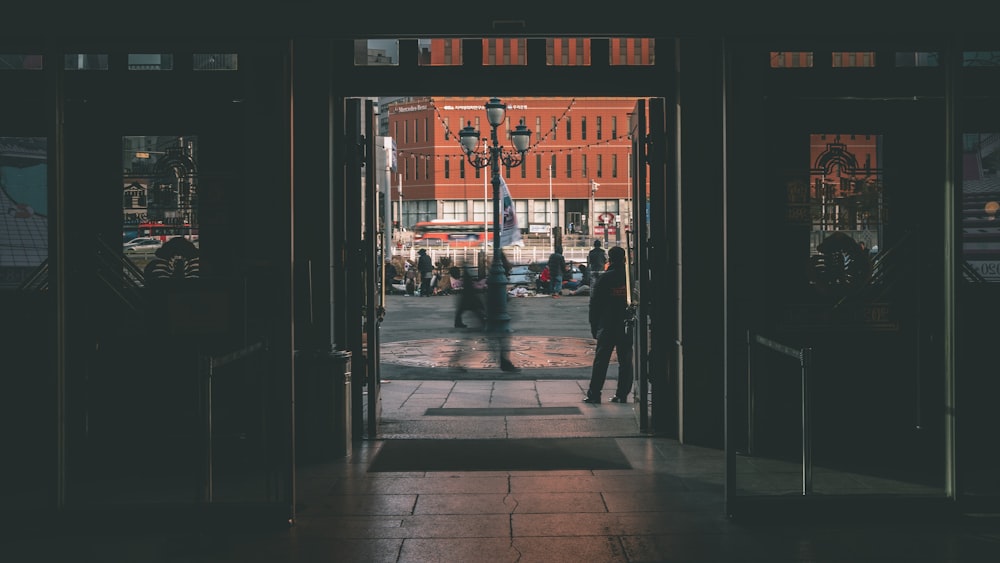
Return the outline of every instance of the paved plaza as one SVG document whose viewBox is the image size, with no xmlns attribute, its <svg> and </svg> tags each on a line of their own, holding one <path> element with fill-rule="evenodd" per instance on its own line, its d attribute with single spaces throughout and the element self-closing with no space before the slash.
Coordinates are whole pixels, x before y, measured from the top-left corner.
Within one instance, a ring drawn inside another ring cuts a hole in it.
<svg viewBox="0 0 1000 563">
<path fill-rule="evenodd" d="M 454 328 L 454 314 L 460 298 L 456 295 L 419 296 L 387 295 L 386 300 L 386 314 L 381 326 L 381 376 L 382 380 L 429 379 L 589 379 L 595 341 L 591 338 L 588 317 L 589 296 L 565 296 L 559 299 L 543 296 L 512 297 L 508 303 L 511 331 L 509 342 L 511 361 L 522 370 L 516 373 L 501 372 L 497 363 L 495 339 L 472 323 L 473 313 L 466 313 L 466 321 L 470 328 Z M 459 373 L 449 368 L 452 358 L 458 358 L 466 371 Z M 614 379 L 617 374 L 617 365 L 613 356 L 608 379 Z"/>
</svg>

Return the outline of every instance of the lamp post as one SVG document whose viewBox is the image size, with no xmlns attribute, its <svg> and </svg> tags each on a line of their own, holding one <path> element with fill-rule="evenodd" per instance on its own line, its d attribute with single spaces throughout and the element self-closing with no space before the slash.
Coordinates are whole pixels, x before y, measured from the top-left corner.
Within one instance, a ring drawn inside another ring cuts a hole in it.
<svg viewBox="0 0 1000 563">
<path fill-rule="evenodd" d="M 592 179 L 591 182 L 591 191 L 589 215 L 588 220 L 588 224 L 590 227 L 590 233 L 592 239 L 596 235 L 595 227 L 596 220 L 595 205 L 595 196 L 600 184 Z"/>
<path fill-rule="evenodd" d="M 553 204 L 552 179 L 552 167 L 550 164 L 548 168 L 549 174 L 548 184 L 549 189 L 548 214 L 548 227 L 551 251 L 554 252 L 554 236 L 552 216 L 553 212 L 552 206 Z"/>
<path fill-rule="evenodd" d="M 497 129 L 505 120 L 506 106 L 500 99 L 493 97 L 485 105 L 487 119 L 491 127 L 491 144 L 488 148 L 489 154 L 477 152 L 480 134 L 468 123 L 459 133 L 461 143 L 470 164 L 478 169 L 490 167 L 491 171 L 493 198 L 493 258 L 487 282 L 487 331 L 510 332 L 510 317 L 507 311 L 507 301 L 506 288 L 508 280 L 504 267 L 501 240 L 501 231 L 503 220 L 500 188 L 501 184 L 500 169 L 501 162 L 510 169 L 521 165 L 529 144 L 531 133 L 522 122 L 509 134 L 515 151 L 506 151 L 498 144 Z"/>
</svg>

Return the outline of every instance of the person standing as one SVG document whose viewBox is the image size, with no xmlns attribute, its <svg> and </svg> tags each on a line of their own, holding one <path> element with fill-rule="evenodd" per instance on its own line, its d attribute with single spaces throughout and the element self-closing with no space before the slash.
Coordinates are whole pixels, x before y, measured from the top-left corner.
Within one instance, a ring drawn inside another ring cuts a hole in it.
<svg viewBox="0 0 1000 563">
<path fill-rule="evenodd" d="M 629 288 L 626 275 L 625 250 L 620 247 L 613 247 L 608 252 L 609 268 L 592 286 L 589 307 L 589 318 L 592 336 L 597 340 L 590 382 L 584 402 L 595 404 L 601 403 L 601 392 L 605 383 L 612 352 L 616 352 L 619 366 L 616 392 L 610 402 L 625 403 L 632 388 L 632 362 L 633 356 L 631 332 L 629 328 Z"/>
<path fill-rule="evenodd" d="M 566 264 L 563 256 L 561 247 L 556 247 L 553 253 L 549 257 L 547 264 L 549 270 L 550 282 L 550 290 L 553 298 L 559 298 L 562 287 L 563 274 Z"/>
<path fill-rule="evenodd" d="M 384 278 L 383 282 L 386 294 L 392 294 L 396 291 L 394 289 L 395 279 L 398 274 L 395 266 L 391 260 L 385 260 L 384 265 L 384 270 L 383 274 Z"/>
<path fill-rule="evenodd" d="M 420 292 L 420 296 L 429 296 L 433 294 L 432 285 L 432 280 L 434 269 L 432 260 L 424 248 L 418 251 L 419 257 L 417 267 L 421 279 Z"/>
<path fill-rule="evenodd" d="M 595 240 L 593 247 L 588 254 L 588 266 L 591 284 L 592 286 L 604 271 L 607 264 L 607 256 L 600 240 Z"/>
</svg>

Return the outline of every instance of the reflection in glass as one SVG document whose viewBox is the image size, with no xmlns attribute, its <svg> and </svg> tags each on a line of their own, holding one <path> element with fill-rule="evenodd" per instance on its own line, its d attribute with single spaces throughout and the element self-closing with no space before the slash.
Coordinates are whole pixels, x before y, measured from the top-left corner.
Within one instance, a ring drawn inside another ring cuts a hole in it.
<svg viewBox="0 0 1000 563">
<path fill-rule="evenodd" d="M 883 205 L 880 154 L 881 139 L 879 135 L 847 134 L 811 134 L 810 139 L 812 167 L 810 173 L 810 185 L 807 192 L 795 194 L 800 203 L 807 203 L 813 234 L 809 250 L 815 252 L 820 243 L 833 232 L 841 232 L 848 236 L 864 249 L 877 252 L 880 242 L 882 226 L 886 212 Z M 789 194 L 790 202 L 793 194 Z"/>
<path fill-rule="evenodd" d="M 129 136 L 122 139 L 123 155 L 122 165 L 123 175 L 122 210 L 123 214 L 123 251 L 141 270 L 151 261 L 157 249 L 172 238 L 179 236 L 199 245 L 197 153 L 197 136 Z"/>
<path fill-rule="evenodd" d="M 210 53 L 206 54 L 193 54 L 193 70 L 200 71 L 238 70 L 238 55 L 234 53 Z"/>
<path fill-rule="evenodd" d="M 422 39 L 418 40 L 419 58 L 417 63 L 421 66 L 454 66 L 461 65 L 463 61 L 462 52 L 462 39 L 458 38 L 437 38 L 433 39 Z"/>
<path fill-rule="evenodd" d="M 482 40 L 483 48 L 483 55 L 482 64 L 485 66 L 525 66 L 527 63 L 527 40 L 524 38 L 490 38 Z"/>
<path fill-rule="evenodd" d="M 128 55 L 128 70 L 148 70 L 152 71 L 165 70 L 173 70 L 173 54 L 137 54 L 133 53 Z"/>
<path fill-rule="evenodd" d="M 968 52 L 963 52 L 963 66 L 968 67 L 996 67 L 1000 66 L 1000 51 L 970 51 Z"/>
<path fill-rule="evenodd" d="M 813 67 L 813 52 L 790 52 L 776 51 L 770 53 L 770 68 L 806 68 Z"/>
<path fill-rule="evenodd" d="M 398 52 L 399 54 L 398 40 L 378 39 L 371 39 L 367 40 L 355 40 L 354 59 L 355 66 L 394 66 L 399 64 Z"/>
<path fill-rule="evenodd" d="M 30 279 L 36 270 L 43 268 L 48 256 L 47 163 L 47 139 L 39 137 L 0 137 L 0 241 L 0 289 L 15 289 Z"/>
<path fill-rule="evenodd" d="M 0 54 L 0 70 L 39 70 L 43 69 L 43 56 L 39 54 Z"/>
<path fill-rule="evenodd" d="M 895 55 L 895 62 L 897 67 L 935 67 L 939 66 L 939 61 L 940 55 L 936 52 L 897 52 Z"/>
<path fill-rule="evenodd" d="M 550 38 L 546 40 L 546 62 L 547 66 L 589 66 L 591 63 L 591 40 L 588 38 Z"/>
<path fill-rule="evenodd" d="M 875 67 L 875 52 L 832 52 L 831 66 L 835 68 L 856 67 Z"/>
<path fill-rule="evenodd" d="M 1000 133 L 963 134 L 963 155 L 962 210 L 962 273 L 966 281 L 973 283 L 995 283 L 1000 282 L 1000 197 Z"/>
<path fill-rule="evenodd" d="M 64 70 L 108 70 L 109 66 L 107 54 L 80 54 L 66 54 L 64 57 Z"/>
<path fill-rule="evenodd" d="M 646 66 L 655 64 L 655 38 L 611 38 L 609 42 L 609 65 L 614 66 Z"/>
</svg>

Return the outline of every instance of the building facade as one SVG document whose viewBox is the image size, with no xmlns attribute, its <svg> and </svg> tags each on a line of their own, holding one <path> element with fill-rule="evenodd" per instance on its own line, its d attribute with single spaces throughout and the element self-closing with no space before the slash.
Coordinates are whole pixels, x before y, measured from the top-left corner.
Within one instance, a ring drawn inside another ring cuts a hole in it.
<svg viewBox="0 0 1000 563">
<path fill-rule="evenodd" d="M 559 228 L 563 234 L 603 235 L 606 227 L 610 236 L 617 236 L 621 225 L 628 224 L 631 216 L 631 139 L 628 126 L 637 101 L 632 98 L 506 98 L 506 121 L 497 128 L 498 144 L 511 151 L 510 132 L 521 123 L 531 131 L 531 143 L 521 166 L 501 170 L 513 198 L 519 226 L 525 233 L 548 233 L 550 226 Z M 398 167 L 392 177 L 393 222 L 407 228 L 418 222 L 434 219 L 483 222 L 492 210 L 489 169 L 478 169 L 470 164 L 459 141 L 459 131 L 468 125 L 477 130 L 482 140 L 481 151 L 487 151 L 491 132 L 485 117 L 482 98 L 426 97 L 388 104 L 388 133 L 396 142 Z"/>
</svg>

